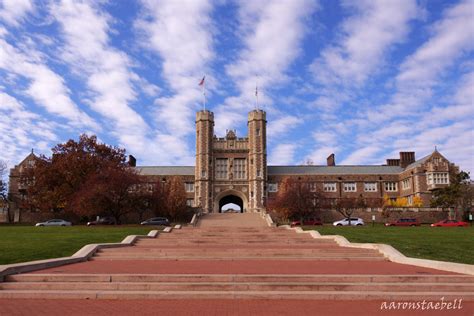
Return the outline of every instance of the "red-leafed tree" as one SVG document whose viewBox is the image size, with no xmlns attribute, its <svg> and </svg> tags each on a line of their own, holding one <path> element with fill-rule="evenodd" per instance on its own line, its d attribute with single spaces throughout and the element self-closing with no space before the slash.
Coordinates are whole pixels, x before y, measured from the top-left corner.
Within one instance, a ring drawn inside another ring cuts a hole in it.
<svg viewBox="0 0 474 316">
<path fill-rule="evenodd" d="M 186 194 L 183 181 L 178 177 L 172 177 L 167 185 L 166 192 L 164 196 L 165 201 L 164 205 L 167 213 L 171 220 L 176 220 L 183 219 L 185 216 L 188 209 L 186 202 Z"/>
<path fill-rule="evenodd" d="M 277 216 L 285 220 L 292 218 L 302 219 L 306 217 L 319 215 L 322 200 L 319 192 L 311 187 L 309 178 L 303 177 L 297 179 L 288 177 L 283 179 L 279 186 L 278 193 L 275 199 L 269 203 L 269 208 L 275 212 Z"/>
<path fill-rule="evenodd" d="M 133 172 L 127 167 L 120 167 L 114 166 L 112 167 L 105 167 L 97 173 L 91 175 L 77 193 L 72 196 L 71 205 L 75 213 L 87 217 L 98 215 L 114 217 L 119 224 L 123 216 L 144 208 L 145 196 L 148 193 L 141 190 L 139 176 Z"/>
<path fill-rule="evenodd" d="M 38 158 L 29 177 L 34 180 L 28 191 L 28 203 L 34 208 L 46 212 L 58 212 L 67 214 L 94 215 L 108 212 L 112 217 L 112 207 L 104 202 L 107 198 L 113 202 L 112 195 L 124 195 L 120 192 L 126 191 L 125 187 L 131 185 L 138 178 L 126 163 L 125 150 L 97 142 L 96 136 L 81 135 L 78 141 L 70 140 L 65 143 L 56 145 L 52 150 L 52 158 L 42 156 Z M 86 197 L 100 197 L 99 201 L 89 201 L 95 205 L 87 210 L 83 207 Z M 111 194 L 106 198 L 104 194 L 109 190 Z"/>
</svg>

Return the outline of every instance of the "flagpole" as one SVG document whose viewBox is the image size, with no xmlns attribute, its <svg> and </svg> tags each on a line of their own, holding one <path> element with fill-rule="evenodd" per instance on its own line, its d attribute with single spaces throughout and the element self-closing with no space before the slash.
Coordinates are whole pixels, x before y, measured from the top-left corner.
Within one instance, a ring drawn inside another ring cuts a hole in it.
<svg viewBox="0 0 474 316">
<path fill-rule="evenodd" d="M 203 108 L 205 112 L 206 110 L 206 100 L 205 85 L 205 81 L 202 86 L 203 100 Z"/>
<path fill-rule="evenodd" d="M 255 108 L 257 111 L 259 107 L 258 106 L 258 83 L 256 83 L 255 95 L 256 99 Z"/>
</svg>

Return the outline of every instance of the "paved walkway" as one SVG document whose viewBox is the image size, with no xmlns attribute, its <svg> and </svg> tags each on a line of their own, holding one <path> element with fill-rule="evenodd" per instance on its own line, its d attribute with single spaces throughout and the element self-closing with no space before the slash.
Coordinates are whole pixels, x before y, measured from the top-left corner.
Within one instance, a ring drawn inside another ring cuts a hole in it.
<svg viewBox="0 0 474 316">
<path fill-rule="evenodd" d="M 7 277 L 6 283 L 0 283 L 0 315 L 157 315 L 300 315 L 474 315 L 474 278 L 448 272 L 389 262 L 376 250 L 341 247 L 330 239 L 314 239 L 308 235 L 280 228 L 269 228 L 258 214 L 207 214 L 197 228 L 188 227 L 159 235 L 156 239 L 142 239 L 132 247 L 102 249 L 90 261 Z M 383 300 L 421 301 L 425 299 L 436 303 L 442 296 L 448 300 L 470 298 L 462 303 L 462 309 L 446 311 L 379 310 Z"/>
<path fill-rule="evenodd" d="M 266 227 L 267 225 L 264 219 L 257 213 L 213 213 L 211 214 L 205 214 L 198 223 L 198 227 L 202 227 L 206 228 L 211 227 Z"/>
</svg>

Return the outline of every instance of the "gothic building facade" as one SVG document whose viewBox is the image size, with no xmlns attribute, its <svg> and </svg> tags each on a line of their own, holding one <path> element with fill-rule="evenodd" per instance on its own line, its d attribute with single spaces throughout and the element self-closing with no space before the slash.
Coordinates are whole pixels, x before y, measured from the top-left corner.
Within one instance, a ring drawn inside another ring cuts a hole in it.
<svg viewBox="0 0 474 316">
<path fill-rule="evenodd" d="M 276 196 L 281 182 L 287 177 L 304 178 L 312 190 L 320 192 L 326 197 L 334 199 L 348 197 L 382 198 L 387 197 L 393 200 L 400 197 L 406 198 L 408 205 L 414 205 L 414 201 L 418 200 L 425 206 L 429 206 L 432 191 L 439 188 L 449 185 L 451 177 L 459 171 L 458 167 L 451 163 L 436 150 L 424 158 L 416 160 L 414 152 L 400 152 L 399 159 L 388 159 L 384 165 L 336 165 L 334 153 L 328 156 L 327 165 L 321 166 L 310 165 L 292 166 L 267 166 L 266 122 L 266 113 L 261 110 L 255 110 L 248 113 L 248 136 L 239 138 L 233 130 L 228 130 L 225 137 L 217 137 L 214 133 L 214 114 L 209 111 L 201 111 L 196 114 L 196 166 L 170 167 L 136 167 L 139 173 L 149 178 L 151 182 L 159 180 L 166 182 L 169 176 L 181 176 L 185 183 L 189 205 L 199 207 L 205 212 L 221 212 L 223 206 L 229 203 L 237 204 L 244 213 L 265 210 L 269 200 Z"/>
<path fill-rule="evenodd" d="M 277 195 L 280 183 L 287 177 L 303 178 L 314 191 L 321 192 L 325 197 L 334 199 L 348 197 L 380 198 L 387 197 L 391 199 L 402 197 L 407 199 L 409 205 L 413 205 L 415 200 L 421 201 L 424 206 L 429 206 L 432 191 L 449 185 L 453 175 L 459 172 L 459 168 L 436 151 L 416 161 L 414 152 L 400 152 L 400 157 L 396 159 L 388 159 L 384 165 L 337 165 L 334 154 L 329 155 L 326 165 L 274 166 L 267 165 L 266 114 L 263 110 L 254 110 L 248 113 L 248 135 L 240 138 L 234 130 L 228 130 L 225 137 L 217 137 L 214 132 L 214 114 L 209 111 L 199 111 L 196 115 L 196 157 L 195 166 L 135 166 L 135 159 L 132 159 L 132 167 L 151 184 L 158 182 L 166 183 L 171 177 L 180 176 L 185 186 L 188 205 L 201 208 L 205 213 L 221 212 L 224 205 L 232 203 L 238 205 L 241 212 L 256 212 L 266 210 L 269 201 Z M 21 202 L 25 197 L 28 184 L 22 178 L 23 172 L 34 165 L 35 154 L 31 153 L 18 165 L 11 169 L 9 187 L 11 207 L 15 214 L 15 221 L 20 220 Z"/>
</svg>

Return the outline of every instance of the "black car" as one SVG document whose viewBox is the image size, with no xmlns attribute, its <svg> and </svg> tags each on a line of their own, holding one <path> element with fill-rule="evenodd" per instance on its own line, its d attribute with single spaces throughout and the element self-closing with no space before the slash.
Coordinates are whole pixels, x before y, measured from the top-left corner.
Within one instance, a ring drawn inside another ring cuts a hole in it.
<svg viewBox="0 0 474 316">
<path fill-rule="evenodd" d="M 167 218 L 161 217 L 154 217 L 156 218 L 151 218 L 146 220 L 146 221 L 141 222 L 141 225 L 160 225 L 169 226 L 170 224 L 169 220 Z"/>
<path fill-rule="evenodd" d="M 111 217 L 102 217 L 104 218 L 99 218 L 99 220 L 87 222 L 87 226 L 98 225 L 115 225 L 116 223 L 116 222 L 115 218 Z"/>
</svg>

